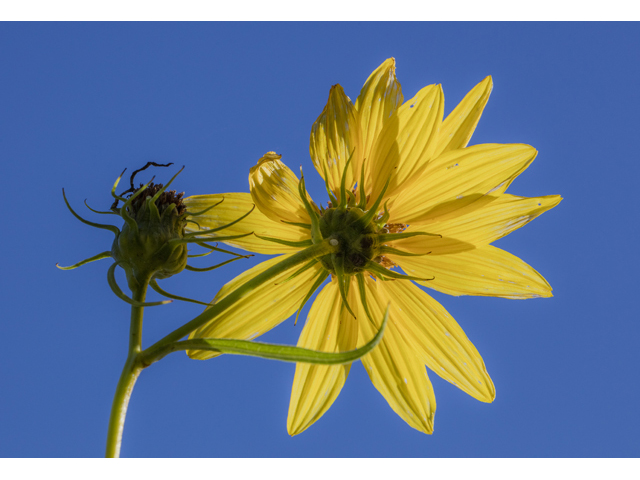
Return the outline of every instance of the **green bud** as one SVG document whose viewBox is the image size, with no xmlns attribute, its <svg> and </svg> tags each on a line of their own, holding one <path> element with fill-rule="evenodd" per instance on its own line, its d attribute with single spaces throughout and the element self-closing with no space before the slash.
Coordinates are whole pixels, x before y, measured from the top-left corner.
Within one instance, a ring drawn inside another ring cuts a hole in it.
<svg viewBox="0 0 640 480">
<path fill-rule="evenodd" d="M 124 206 L 117 210 L 126 221 L 122 230 L 116 237 L 112 246 L 112 256 L 121 267 L 126 271 L 129 284 L 167 278 L 184 270 L 187 263 L 187 244 L 175 241 L 184 238 L 187 214 L 182 199 L 183 193 L 178 194 L 174 191 L 168 191 L 160 184 L 151 183 L 141 187 L 129 197 Z"/>
</svg>

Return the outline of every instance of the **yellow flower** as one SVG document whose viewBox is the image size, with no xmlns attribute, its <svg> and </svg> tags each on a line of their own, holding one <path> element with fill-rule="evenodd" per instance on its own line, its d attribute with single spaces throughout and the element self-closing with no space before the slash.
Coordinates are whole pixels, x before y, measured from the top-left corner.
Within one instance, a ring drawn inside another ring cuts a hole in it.
<svg viewBox="0 0 640 480">
<path fill-rule="evenodd" d="M 533 147 L 521 144 L 488 144 L 466 147 L 493 87 L 490 76 L 477 84 L 443 122 L 444 99 L 440 85 L 428 85 L 404 103 L 400 85 L 395 77 L 395 59 L 388 59 L 368 77 L 354 105 L 338 84 L 331 88 L 327 105 L 312 127 L 310 151 L 315 167 L 325 180 L 331 201 L 326 209 L 312 203 L 298 177 L 271 151 L 261 158 L 248 175 L 251 193 L 230 193 L 218 196 L 194 196 L 184 201 L 192 209 L 203 209 L 224 197 L 223 204 L 197 219 L 203 229 L 230 223 L 254 204 L 258 207 L 245 220 L 225 229 L 225 235 L 256 234 L 227 242 L 239 248 L 263 254 L 282 254 L 248 270 L 223 287 L 216 297 L 216 302 L 249 279 L 303 248 L 327 238 L 341 250 L 284 273 L 250 293 L 239 305 L 193 333 L 192 337 L 255 339 L 298 311 L 329 275 L 332 280 L 321 289 L 311 307 L 297 346 L 330 352 L 351 350 L 370 340 L 380 326 L 386 307 L 390 303 L 390 320 L 380 346 L 361 359 L 371 380 L 393 409 L 410 427 L 432 434 L 436 400 L 424 365 L 481 402 L 492 402 L 496 392 L 479 353 L 447 311 L 414 283 L 453 295 L 479 295 L 521 299 L 551 296 L 551 287 L 538 272 L 518 258 L 490 244 L 561 202 L 560 195 L 526 198 L 504 193 L 513 179 L 528 167 L 538 153 Z M 296 435 L 318 420 L 336 399 L 349 373 L 350 365 L 328 366 L 297 364 L 287 422 L 289 434 Z M 192 358 L 205 359 L 217 355 L 211 352 L 190 352 Z"/>
</svg>

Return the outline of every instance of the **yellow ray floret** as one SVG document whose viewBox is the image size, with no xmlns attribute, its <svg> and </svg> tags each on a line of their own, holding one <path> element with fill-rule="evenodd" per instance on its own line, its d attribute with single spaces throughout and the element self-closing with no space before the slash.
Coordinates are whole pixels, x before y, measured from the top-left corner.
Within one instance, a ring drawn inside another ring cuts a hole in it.
<svg viewBox="0 0 640 480">
<path fill-rule="evenodd" d="M 303 364 L 297 364 L 295 372 L 288 415 L 287 428 L 291 436 L 300 433 L 322 416 L 337 397 L 349 373 L 350 365 L 327 366 Z M 297 346 L 310 349 L 329 352 L 349 351 L 356 348 L 358 337 L 358 325 L 356 320 L 344 307 L 335 278 L 321 290 L 309 313 L 311 321 L 307 321 L 300 336 Z M 350 303 L 355 306 L 355 296 L 351 295 Z"/>
</svg>

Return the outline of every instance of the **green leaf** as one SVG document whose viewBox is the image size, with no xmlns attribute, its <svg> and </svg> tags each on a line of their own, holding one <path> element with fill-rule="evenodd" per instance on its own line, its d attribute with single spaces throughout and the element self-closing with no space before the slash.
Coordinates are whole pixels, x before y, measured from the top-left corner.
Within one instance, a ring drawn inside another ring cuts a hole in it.
<svg viewBox="0 0 640 480">
<path fill-rule="evenodd" d="M 177 342 L 170 346 L 172 351 L 183 350 L 206 350 L 229 354 L 252 356 L 289 362 L 294 362 L 327 365 L 348 364 L 371 352 L 378 344 L 382 338 L 389 317 L 389 307 L 387 307 L 381 327 L 372 340 L 360 348 L 346 352 L 334 353 L 321 352 L 298 347 L 232 339 L 215 339 L 207 338 L 195 339 Z"/>
</svg>

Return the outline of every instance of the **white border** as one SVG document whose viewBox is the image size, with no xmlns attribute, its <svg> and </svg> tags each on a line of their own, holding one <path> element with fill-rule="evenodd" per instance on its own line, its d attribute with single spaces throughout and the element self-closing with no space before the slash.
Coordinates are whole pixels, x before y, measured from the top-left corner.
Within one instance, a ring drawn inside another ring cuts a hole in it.
<svg viewBox="0 0 640 480">
<path fill-rule="evenodd" d="M 276 20 L 347 21 L 353 20 L 382 21 L 395 21 L 456 20 L 469 21 L 506 20 L 510 21 L 573 20 L 585 21 L 638 20 L 640 16 L 634 2 L 626 0 L 608 0 L 604 9 L 602 2 L 555 0 L 521 1 L 487 0 L 482 1 L 474 0 L 384 0 L 260 0 L 154 0 L 22 0 L 0 2 L 0 20 L 23 21 L 53 20 L 58 21 L 137 21 L 144 20 L 167 21 L 192 21 L 197 20 L 220 21 L 272 21 Z"/>
<path fill-rule="evenodd" d="M 93 459 L 0 459 L 0 467 L 7 478 L 46 478 L 56 471 L 67 480 L 100 480 L 152 478 L 156 480 L 192 477 L 196 478 L 253 479 L 257 478 L 285 480 L 350 480 L 361 478 L 369 480 L 382 479 L 414 479 L 481 480 L 528 480 L 577 478 L 583 480 L 609 478 L 617 480 L 635 480 L 640 469 L 640 460 L 634 459 L 448 459 L 127 459 L 115 460 Z"/>
</svg>

